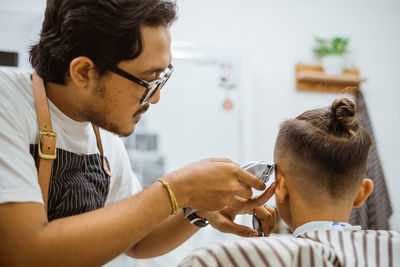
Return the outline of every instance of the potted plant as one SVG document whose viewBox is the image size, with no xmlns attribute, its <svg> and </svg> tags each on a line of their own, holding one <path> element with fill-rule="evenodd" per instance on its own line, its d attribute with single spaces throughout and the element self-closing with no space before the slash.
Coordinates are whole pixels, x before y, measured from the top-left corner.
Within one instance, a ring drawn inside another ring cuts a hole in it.
<svg viewBox="0 0 400 267">
<path fill-rule="evenodd" d="M 326 74 L 331 75 L 340 75 L 343 73 L 344 65 L 344 56 L 347 52 L 348 39 L 340 37 L 335 37 L 331 39 L 315 38 L 317 45 L 314 49 L 315 56 L 321 60 L 321 64 L 323 69 Z"/>
</svg>

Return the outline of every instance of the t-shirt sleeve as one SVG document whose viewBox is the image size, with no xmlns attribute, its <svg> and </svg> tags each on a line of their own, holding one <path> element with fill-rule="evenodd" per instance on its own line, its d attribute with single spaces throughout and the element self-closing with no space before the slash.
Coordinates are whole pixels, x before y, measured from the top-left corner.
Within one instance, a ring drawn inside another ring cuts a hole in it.
<svg viewBox="0 0 400 267">
<path fill-rule="evenodd" d="M 142 187 L 139 182 L 136 176 L 132 170 L 128 154 L 122 140 L 118 136 L 113 136 L 112 145 L 112 151 L 110 154 L 109 160 L 111 167 L 111 173 L 112 173 L 110 189 L 108 197 L 106 201 L 106 205 L 110 205 L 124 199 L 137 193 L 141 191 Z"/>
<path fill-rule="evenodd" d="M 38 183 L 37 172 L 34 160 L 29 151 L 29 141 L 27 131 L 27 127 L 24 127 L 24 121 L 17 109 L 15 102 L 11 95 L 7 93 L 7 90 L 17 90 L 11 87 L 9 83 L 0 82 L 0 172 L 0 203 L 15 202 L 36 202 L 43 203 L 40 187 Z"/>
</svg>

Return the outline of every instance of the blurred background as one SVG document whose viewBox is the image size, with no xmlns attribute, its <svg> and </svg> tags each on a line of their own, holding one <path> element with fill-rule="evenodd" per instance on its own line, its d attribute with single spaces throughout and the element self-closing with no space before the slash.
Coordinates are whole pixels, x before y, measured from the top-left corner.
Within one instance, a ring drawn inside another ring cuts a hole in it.
<svg viewBox="0 0 400 267">
<path fill-rule="evenodd" d="M 174 73 L 162 91 L 160 103 L 152 107 L 139 124 L 136 132 L 125 141 L 135 173 L 145 187 L 164 174 L 191 162 L 207 157 L 227 157 L 242 164 L 251 160 L 273 161 L 273 149 L 280 122 L 293 117 L 308 109 L 327 106 L 336 98 L 344 96 L 355 99 L 353 94 L 342 94 L 340 88 L 350 86 L 360 87 L 374 134 L 377 154 L 375 161 L 379 166 L 383 188 L 387 188 L 393 215 L 377 219 L 388 220 L 391 229 L 400 230 L 400 168 L 399 160 L 400 140 L 400 93 L 398 81 L 400 74 L 400 2 L 396 0 L 353 0 L 349 1 L 303 0 L 274 1 L 268 0 L 205 0 L 201 1 L 181 0 L 178 4 L 179 20 L 171 27 Z M 0 55 L 7 64 L 22 69 L 30 69 L 27 57 L 28 47 L 38 40 L 46 0 L 0 0 Z M 347 72 L 327 76 L 320 68 L 321 60 L 314 52 L 317 37 L 329 40 L 338 36 L 347 39 L 346 53 L 341 56 Z M 217 239 L 234 238 L 229 235 L 223 235 L 208 227 L 198 232 L 193 238 L 171 253 L 158 259 L 138 262 L 144 266 L 158 266 L 162 262 L 176 263 L 195 247 Z M 296 72 L 296 66 L 318 66 L 310 71 Z M 248 217 L 239 219 L 239 223 L 248 223 Z"/>
</svg>

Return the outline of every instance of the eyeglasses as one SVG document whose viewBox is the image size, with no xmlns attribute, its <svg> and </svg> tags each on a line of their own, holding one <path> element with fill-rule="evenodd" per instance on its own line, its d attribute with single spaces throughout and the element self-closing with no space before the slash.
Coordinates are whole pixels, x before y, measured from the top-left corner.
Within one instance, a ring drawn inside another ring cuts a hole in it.
<svg viewBox="0 0 400 267">
<path fill-rule="evenodd" d="M 108 66 L 108 70 L 117 74 L 144 87 L 146 88 L 146 90 L 140 101 L 141 106 L 142 105 L 146 104 L 150 100 L 157 90 L 162 88 L 165 84 L 171 75 L 174 69 L 173 65 L 170 64 L 160 75 L 160 78 L 150 82 L 145 81 L 134 76 L 126 72 L 115 66 Z"/>
</svg>

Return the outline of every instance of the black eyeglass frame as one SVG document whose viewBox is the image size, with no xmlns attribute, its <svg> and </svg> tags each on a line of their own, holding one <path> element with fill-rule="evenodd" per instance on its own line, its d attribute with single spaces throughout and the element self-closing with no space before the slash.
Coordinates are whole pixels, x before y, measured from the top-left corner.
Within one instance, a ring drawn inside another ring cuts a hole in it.
<svg viewBox="0 0 400 267">
<path fill-rule="evenodd" d="M 172 64 L 169 64 L 169 65 L 161 74 L 159 78 L 153 81 L 149 82 L 143 80 L 138 78 L 133 75 L 128 73 L 121 69 L 116 66 L 108 66 L 107 69 L 112 72 L 125 78 L 142 86 L 146 88 L 146 90 L 142 97 L 139 104 L 143 105 L 147 104 L 149 100 L 150 100 L 157 90 L 162 88 L 168 80 L 171 75 L 172 75 L 174 68 Z"/>
</svg>

